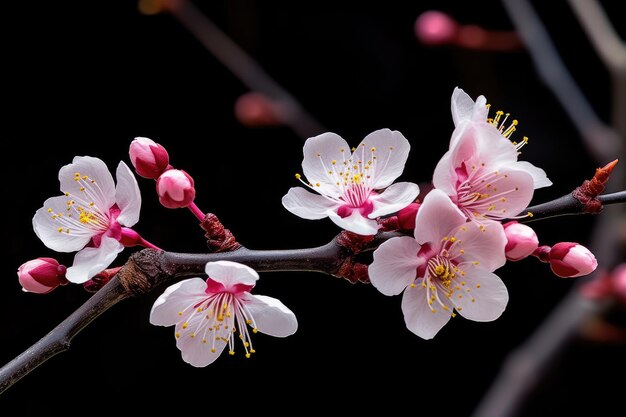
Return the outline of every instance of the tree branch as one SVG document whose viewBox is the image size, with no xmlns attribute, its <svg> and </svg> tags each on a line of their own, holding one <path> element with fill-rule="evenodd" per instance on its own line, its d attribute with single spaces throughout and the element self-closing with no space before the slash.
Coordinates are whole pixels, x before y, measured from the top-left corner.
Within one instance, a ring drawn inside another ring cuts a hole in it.
<svg viewBox="0 0 626 417">
<path fill-rule="evenodd" d="M 242 263 L 260 272 L 297 271 L 318 272 L 338 276 L 340 269 L 344 263 L 358 253 L 374 249 L 390 238 L 401 236 L 402 232 L 380 232 L 372 239 L 351 245 L 345 234 L 340 234 L 327 244 L 314 248 L 279 250 L 252 250 L 241 247 L 235 251 L 203 254 L 178 253 L 147 249 L 134 253 L 116 276 L 78 309 L 48 334 L 20 355 L 0 369 L 0 394 L 24 376 L 47 360 L 59 353 L 68 350 L 72 339 L 94 319 L 123 299 L 133 296 L 140 296 L 166 284 L 171 284 L 181 279 L 202 275 L 207 262 L 225 260 Z M 569 214 L 584 214 L 584 205 L 573 196 L 569 195 L 528 209 L 534 213 L 532 220 L 536 220 Z M 605 204 L 626 203 L 626 191 L 597 197 Z"/>
</svg>

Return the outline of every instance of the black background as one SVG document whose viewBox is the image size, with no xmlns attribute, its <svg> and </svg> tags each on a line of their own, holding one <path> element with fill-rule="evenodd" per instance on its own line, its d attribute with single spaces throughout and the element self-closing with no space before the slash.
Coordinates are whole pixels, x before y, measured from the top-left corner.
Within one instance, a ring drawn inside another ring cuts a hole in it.
<svg viewBox="0 0 626 417">
<path fill-rule="evenodd" d="M 4 207 L 0 316 L 0 363 L 8 362 L 55 326 L 89 297 L 80 286 L 66 286 L 46 296 L 22 293 L 15 272 L 20 263 L 39 256 L 54 256 L 69 266 L 72 256 L 52 253 L 33 234 L 30 218 L 47 197 L 58 194 L 57 170 L 77 155 L 96 156 L 114 168 L 120 159 L 128 162 L 128 145 L 135 136 L 148 136 L 168 148 L 172 164 L 189 172 L 197 183 L 197 203 L 203 210 L 216 213 L 246 247 L 260 249 L 307 247 L 327 243 L 339 230 L 329 221 L 306 221 L 283 209 L 279 199 L 296 183 L 292 175 L 300 169 L 303 141 L 286 127 L 254 129 L 241 126 L 232 113 L 235 100 L 248 90 L 170 16 L 141 16 L 134 1 L 101 2 L 13 2 L 2 11 L 2 112 Z M 148 324 L 149 309 L 159 293 L 126 301 L 110 310 L 75 338 L 70 351 L 50 360 L 0 396 L 2 416 L 56 411 L 81 416 L 92 408 L 106 413 L 124 409 L 122 404 L 151 413 L 171 404 L 181 413 L 297 412 L 356 412 L 383 406 L 390 414 L 409 406 L 412 414 L 469 415 L 493 380 L 504 358 L 530 335 L 573 284 L 550 275 L 547 266 L 530 259 L 499 270 L 510 291 L 509 307 L 500 319 L 492 323 L 476 323 L 457 317 L 431 341 L 423 341 L 404 328 L 399 297 L 385 297 L 372 288 L 313 273 L 263 273 L 255 292 L 279 298 L 298 316 L 299 330 L 294 336 L 281 340 L 258 334 L 254 340 L 258 353 L 251 359 L 225 355 L 207 368 L 197 369 L 182 362 L 171 329 Z M 510 112 L 520 120 L 519 133 L 531 137 L 522 157 L 545 169 L 555 186 L 535 192 L 535 202 L 562 196 L 591 174 L 597 164 L 588 157 L 578 135 L 554 98 L 538 78 L 526 52 L 496 53 L 420 46 L 413 33 L 414 20 L 427 9 L 443 9 L 465 24 L 479 24 L 490 29 L 511 29 L 511 24 L 499 2 L 377 2 L 371 6 L 321 1 L 311 2 L 201 1 L 201 9 L 256 59 L 326 127 L 356 145 L 369 132 L 384 127 L 400 130 L 411 142 L 413 149 L 401 180 L 428 182 L 438 160 L 446 150 L 453 127 L 448 103 L 454 86 L 462 87 L 473 97 L 483 93 L 494 106 Z M 580 339 L 564 351 L 525 406 L 524 415 L 592 411 L 594 415 L 612 409 L 611 397 L 621 395 L 623 384 L 609 382 L 624 375 L 623 346 L 598 344 Z M 608 76 L 564 1 L 535 4 L 573 74 L 602 118 L 608 121 L 610 98 Z M 168 251 L 204 252 L 204 239 L 194 217 L 186 210 L 168 210 L 158 205 L 152 181 L 138 179 L 143 195 L 142 217 L 135 230 Z M 535 224 L 542 243 L 573 240 L 587 245 L 594 219 L 565 217 Z M 132 250 L 127 250 L 117 259 L 120 265 Z"/>
</svg>

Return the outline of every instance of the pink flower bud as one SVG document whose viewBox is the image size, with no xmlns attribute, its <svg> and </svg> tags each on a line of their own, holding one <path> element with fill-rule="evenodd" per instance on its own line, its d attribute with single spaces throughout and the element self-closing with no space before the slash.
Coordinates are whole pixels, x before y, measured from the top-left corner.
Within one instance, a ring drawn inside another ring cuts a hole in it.
<svg viewBox="0 0 626 417">
<path fill-rule="evenodd" d="M 398 224 L 401 230 L 414 230 L 415 226 L 416 216 L 419 209 L 420 205 L 419 203 L 411 203 L 410 205 L 400 210 L 397 214 Z"/>
<path fill-rule="evenodd" d="M 507 243 L 505 249 L 506 258 L 511 261 L 518 261 L 527 257 L 534 253 L 538 246 L 538 239 L 536 234 L 533 229 L 528 226 L 521 224 L 516 221 L 512 221 L 503 225 Z"/>
<path fill-rule="evenodd" d="M 181 208 L 186 207 L 194 201 L 195 195 L 194 180 L 184 170 L 172 169 L 165 172 L 158 177 L 156 188 L 159 199 L 162 205 L 168 208 Z"/>
<path fill-rule="evenodd" d="M 623 300 L 626 300 L 626 263 L 623 263 L 614 269 L 612 273 L 612 278 L 614 290 L 617 295 Z"/>
<path fill-rule="evenodd" d="M 59 264 L 54 258 L 39 258 L 29 261 L 23 264 L 19 267 L 17 272 L 19 281 L 23 288 L 23 291 L 41 294 L 49 293 L 60 285 L 64 285 L 68 282 L 65 278 L 66 267 Z"/>
<path fill-rule="evenodd" d="M 560 277 L 576 277 L 586 275 L 594 271 L 597 266 L 597 261 L 594 255 L 585 247 L 576 243 L 570 242 L 560 242 L 552 247 L 549 254 L 549 261 L 553 272 Z"/>
<path fill-rule="evenodd" d="M 169 162 L 169 156 L 164 147 L 148 138 L 142 137 L 136 137 L 131 143 L 129 153 L 131 161 L 138 175 L 150 179 L 157 179 L 165 170 L 168 166 Z"/>
</svg>

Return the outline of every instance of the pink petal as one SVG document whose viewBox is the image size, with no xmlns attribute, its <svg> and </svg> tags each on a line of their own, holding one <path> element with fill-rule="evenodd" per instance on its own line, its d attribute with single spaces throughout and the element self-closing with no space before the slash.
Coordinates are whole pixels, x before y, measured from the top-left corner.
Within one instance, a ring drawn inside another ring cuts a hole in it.
<svg viewBox="0 0 626 417">
<path fill-rule="evenodd" d="M 421 247 L 412 237 L 396 237 L 388 240 L 382 244 L 374 251 L 372 264 L 369 266 L 368 271 L 372 285 L 382 293 L 388 296 L 400 294 L 405 288 L 415 281 L 418 267 L 424 264 L 426 260 L 416 256 Z"/>
<path fill-rule="evenodd" d="M 525 161 L 518 161 L 510 168 L 520 171 L 526 172 L 532 176 L 534 185 L 534 189 L 542 188 L 544 187 L 551 186 L 552 182 L 548 178 L 544 170 L 535 166 L 529 162 Z"/>
<path fill-rule="evenodd" d="M 293 312 L 277 299 L 261 295 L 246 294 L 245 308 L 249 311 L 259 331 L 266 334 L 277 337 L 285 337 L 295 333 L 298 326 L 297 320 Z"/>
<path fill-rule="evenodd" d="M 235 288 L 237 285 L 254 286 L 259 277 L 257 272 L 245 265 L 239 263 L 228 261 L 216 261 L 206 263 L 205 271 L 209 278 L 223 285 L 227 290 Z"/>
<path fill-rule="evenodd" d="M 207 284 L 202 278 L 193 278 L 179 282 L 168 287 L 163 294 L 158 297 L 152 308 L 150 314 L 150 323 L 154 325 L 167 326 L 171 326 L 176 324 L 181 321 L 182 315 L 178 313 L 184 312 L 198 303 L 207 298 L 206 290 Z"/>
<path fill-rule="evenodd" d="M 282 199 L 282 203 L 285 208 L 292 213 L 302 218 L 312 220 L 321 219 L 327 217 L 330 210 L 336 210 L 339 206 L 339 204 L 320 195 L 312 193 L 301 187 L 292 187 Z"/>
<path fill-rule="evenodd" d="M 458 226 L 463 225 L 466 221 L 466 217 L 442 190 L 434 189 L 426 195 L 424 201 L 419 210 L 416 218 L 415 237 L 418 243 L 423 244 L 430 242 L 435 247 L 439 247 L 443 237 L 450 236 L 450 232 Z"/>
<path fill-rule="evenodd" d="M 418 336 L 427 340 L 433 338 L 439 331 L 451 318 L 451 309 L 445 310 L 439 305 L 433 304 L 433 311 L 427 301 L 427 290 L 421 284 L 421 282 L 417 282 L 414 288 L 408 287 L 404 293 L 402 301 L 402 310 L 407 328 Z"/>
<path fill-rule="evenodd" d="M 388 214 L 394 213 L 406 207 L 410 204 L 415 201 L 419 193 L 419 187 L 415 184 L 407 182 L 402 182 L 393 184 L 380 194 L 374 195 L 369 199 L 373 204 L 374 210 L 367 216 L 372 219 Z"/>
<path fill-rule="evenodd" d="M 374 189 L 382 189 L 387 187 L 392 184 L 394 180 L 402 174 L 410 149 L 410 145 L 408 141 L 400 132 L 387 129 L 381 129 L 371 133 L 364 138 L 359 146 L 356 148 L 355 155 L 359 155 L 359 150 L 363 149 L 366 155 L 370 155 L 372 147 L 376 149 L 373 154 L 377 157 L 376 161 L 372 184 Z"/>
<path fill-rule="evenodd" d="M 489 271 L 493 271 L 506 263 L 505 250 L 507 240 L 502 225 L 494 221 L 479 222 L 469 222 L 456 228 L 450 233 L 450 237 L 454 237 L 457 241 L 450 250 L 451 257 L 460 259 L 462 262 L 471 263 L 478 262 L 479 267 Z"/>
<path fill-rule="evenodd" d="M 115 200 L 121 211 L 117 219 L 119 223 L 125 226 L 130 227 L 137 223 L 139 219 L 141 204 L 141 196 L 137 182 L 129 167 L 122 161 L 118 165 L 116 174 L 117 180 Z"/>
<path fill-rule="evenodd" d="M 516 164 L 511 164 L 498 170 L 498 175 L 496 179 L 491 181 L 492 188 L 484 188 L 476 191 L 490 195 L 489 197 L 476 201 L 472 206 L 473 210 L 490 218 L 495 219 L 502 219 L 514 216 L 524 211 L 528 206 L 533 196 L 533 181 L 531 176 L 527 172 L 510 169 Z"/>
<path fill-rule="evenodd" d="M 84 283 L 109 266 L 114 261 L 117 255 L 125 248 L 120 242 L 107 236 L 102 236 L 100 246 L 96 248 L 92 247 L 84 248 L 75 255 L 73 265 L 67 269 L 66 274 L 67 280 L 73 283 Z"/>
<path fill-rule="evenodd" d="M 479 268 L 472 268 L 470 265 L 466 270 L 466 274 L 463 278 L 465 285 L 460 287 L 460 290 L 453 290 L 453 294 L 450 298 L 459 314 L 468 319 L 481 322 L 492 321 L 496 319 L 502 314 L 506 307 L 508 302 L 508 292 L 505 285 L 497 275 Z"/>
</svg>

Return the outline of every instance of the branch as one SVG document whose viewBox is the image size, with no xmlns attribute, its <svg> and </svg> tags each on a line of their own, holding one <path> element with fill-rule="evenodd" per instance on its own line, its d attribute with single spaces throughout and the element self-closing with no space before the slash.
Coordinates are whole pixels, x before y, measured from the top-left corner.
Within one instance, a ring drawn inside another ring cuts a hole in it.
<svg viewBox="0 0 626 417">
<path fill-rule="evenodd" d="M 133 296 L 140 296 L 166 284 L 171 284 L 185 278 L 203 275 L 206 263 L 219 260 L 227 260 L 244 264 L 260 272 L 297 271 L 319 272 L 340 277 L 346 262 L 350 262 L 356 254 L 374 249 L 384 242 L 394 237 L 401 236 L 402 232 L 379 232 L 376 236 L 359 240 L 359 236 L 342 232 L 327 244 L 314 248 L 279 250 L 252 250 L 242 247 L 230 252 L 199 254 L 178 253 L 147 249 L 134 253 L 119 272 L 100 290 L 52 331 L 16 358 L 0 369 L 0 394 L 24 376 L 47 360 L 59 353 L 68 350 L 72 339 L 93 320 L 121 300 Z M 584 205 L 570 195 L 528 209 L 534 213 L 533 220 L 569 214 L 584 214 Z M 605 204 L 626 203 L 626 191 L 597 197 Z"/>
</svg>

